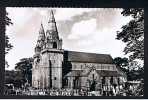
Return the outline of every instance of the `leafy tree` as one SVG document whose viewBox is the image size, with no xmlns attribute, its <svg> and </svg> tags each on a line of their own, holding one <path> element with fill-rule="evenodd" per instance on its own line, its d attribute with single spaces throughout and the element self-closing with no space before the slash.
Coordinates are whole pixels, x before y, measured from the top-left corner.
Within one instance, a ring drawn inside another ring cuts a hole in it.
<svg viewBox="0 0 148 100">
<path fill-rule="evenodd" d="M 5 73 L 5 84 L 12 84 L 16 87 L 20 87 L 26 83 L 27 81 L 30 85 L 31 84 L 32 78 L 32 69 L 31 71 L 32 67 L 32 63 L 33 59 L 31 58 L 22 58 L 24 59 L 20 59 L 20 60 L 17 64 L 16 62 L 15 70 L 10 70 L 12 71 L 6 70 Z"/>
<path fill-rule="evenodd" d="M 120 13 L 124 16 L 132 16 L 133 18 L 133 20 L 132 20 L 127 24 L 123 26 L 122 27 L 122 31 L 117 31 L 117 38 L 115 39 L 121 40 L 126 43 L 126 47 L 124 49 L 125 54 L 129 54 L 130 55 L 129 57 L 130 61 L 132 61 L 136 59 L 144 60 L 144 9 L 140 8 L 131 8 L 127 9 L 122 9 L 124 10 Z"/>
<path fill-rule="evenodd" d="M 7 54 L 9 50 L 11 50 L 13 47 L 11 43 L 10 44 L 8 35 L 5 34 L 5 54 Z M 8 17 L 8 13 L 6 11 L 5 21 L 5 25 L 8 26 L 14 24 L 10 21 L 12 20 Z M 5 61 L 5 66 L 8 67 L 9 66 L 7 61 Z"/>
<path fill-rule="evenodd" d="M 142 66 L 136 61 L 133 61 L 129 62 L 129 66 L 128 64 L 129 68 L 128 66 L 129 70 L 139 70 Z"/>
<path fill-rule="evenodd" d="M 129 73 L 129 62 L 128 58 L 123 57 L 125 58 L 117 57 L 113 59 L 113 63 L 118 67 L 124 72 L 127 74 Z M 128 78 L 128 75 L 127 76 Z"/>
<path fill-rule="evenodd" d="M 143 80 L 144 78 L 144 68 L 142 67 L 142 68 L 137 69 L 139 70 L 132 69 L 134 70 L 129 71 L 128 76 L 128 80 L 132 81 L 133 80 Z"/>
<path fill-rule="evenodd" d="M 117 57 L 113 59 L 114 64 L 119 67 L 120 67 L 122 71 L 126 73 L 127 77 L 127 78 L 129 81 L 136 80 L 144 79 L 144 68 L 142 67 L 135 61 L 130 62 L 128 59 L 129 58 L 125 58 Z"/>
<path fill-rule="evenodd" d="M 113 59 L 114 64 L 122 69 L 122 71 L 126 73 L 127 77 L 127 80 L 130 81 L 136 80 L 140 80 L 143 82 L 141 83 L 140 83 L 138 87 L 137 86 L 134 90 L 130 90 L 129 87 L 128 89 L 126 85 L 126 88 L 122 92 L 126 93 L 127 96 L 142 96 L 144 94 L 143 89 L 144 89 L 143 85 L 144 81 L 143 83 L 144 75 L 144 67 L 139 67 L 139 64 L 135 61 L 130 62 L 127 58 L 126 58 L 117 57 Z M 130 85 L 129 83 L 128 86 Z M 127 83 L 125 84 L 127 85 Z"/>
<path fill-rule="evenodd" d="M 32 65 L 33 59 L 31 58 L 24 58 L 19 60 L 21 61 L 17 63 L 16 64 L 15 68 L 16 70 L 21 72 L 23 77 L 26 83 L 27 82 L 31 84 L 32 78 Z"/>
<path fill-rule="evenodd" d="M 6 70 L 5 73 L 5 84 L 13 84 L 15 88 L 16 87 L 21 87 L 25 81 L 21 73 L 21 72 L 13 70 Z"/>
<path fill-rule="evenodd" d="M 113 62 L 115 63 L 113 64 L 117 64 L 115 65 L 123 68 L 126 68 L 129 64 L 128 58 L 123 57 L 125 58 L 117 57 L 115 58 L 114 58 Z"/>
</svg>

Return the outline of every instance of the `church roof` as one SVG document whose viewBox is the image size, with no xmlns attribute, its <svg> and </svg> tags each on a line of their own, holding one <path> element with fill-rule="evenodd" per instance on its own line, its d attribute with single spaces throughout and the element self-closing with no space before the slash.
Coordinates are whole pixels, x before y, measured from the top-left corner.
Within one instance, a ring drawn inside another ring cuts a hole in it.
<svg viewBox="0 0 148 100">
<path fill-rule="evenodd" d="M 77 62 L 93 63 L 108 64 L 112 64 L 113 62 L 113 60 L 111 56 L 107 54 L 103 54 L 89 53 L 82 52 L 70 51 L 64 51 L 64 58 L 66 61 Z"/>
</svg>

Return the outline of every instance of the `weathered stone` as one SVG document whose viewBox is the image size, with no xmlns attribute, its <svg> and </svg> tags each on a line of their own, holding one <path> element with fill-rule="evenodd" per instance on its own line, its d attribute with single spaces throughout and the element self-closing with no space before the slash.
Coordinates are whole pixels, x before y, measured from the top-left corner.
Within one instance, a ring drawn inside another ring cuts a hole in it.
<svg viewBox="0 0 148 100">
<path fill-rule="evenodd" d="M 51 11 L 48 23 L 48 28 L 46 32 L 46 37 L 44 31 L 42 24 L 39 33 L 39 37 L 37 41 L 37 44 L 35 48 L 35 52 L 33 65 L 32 74 L 32 86 L 34 87 L 43 89 L 56 88 L 60 89 L 60 88 L 64 87 L 74 89 L 72 88 L 79 89 L 89 90 L 94 91 L 92 90 L 98 91 L 102 88 L 104 87 L 105 88 L 112 85 L 113 84 L 121 84 L 125 82 L 126 80 L 126 75 L 113 64 L 113 60 L 111 56 L 110 55 L 102 54 L 87 53 L 71 51 L 64 51 L 62 48 L 62 40 L 60 39 L 59 38 L 56 24 L 54 16 L 52 11 Z M 119 83 L 118 79 L 120 79 Z M 112 80 L 113 82 L 110 81 Z"/>
</svg>

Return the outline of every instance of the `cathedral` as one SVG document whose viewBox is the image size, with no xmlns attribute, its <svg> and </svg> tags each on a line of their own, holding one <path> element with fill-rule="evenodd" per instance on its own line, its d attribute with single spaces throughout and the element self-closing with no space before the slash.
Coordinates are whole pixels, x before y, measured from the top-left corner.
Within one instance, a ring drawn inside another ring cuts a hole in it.
<svg viewBox="0 0 148 100">
<path fill-rule="evenodd" d="M 53 11 L 51 9 L 50 14 L 48 20 L 48 26 L 46 32 L 44 29 L 43 25 L 41 24 L 38 37 L 37 43 L 35 49 L 35 53 L 33 57 L 34 61 L 33 60 L 32 77 L 32 87 L 40 89 L 46 89 L 55 88 L 59 89 L 63 88 L 78 89 L 84 89 L 93 91 L 97 91 L 101 89 L 103 85 L 104 86 L 110 86 L 112 85 L 117 86 L 123 84 L 126 80 L 126 74 L 118 67 L 114 64 L 113 63 L 113 58 L 110 56 L 112 55 L 104 54 L 89 53 L 83 52 L 71 51 L 67 51 L 63 49 L 62 48 L 62 39 L 60 38 L 59 37 L 55 19 Z"/>
</svg>

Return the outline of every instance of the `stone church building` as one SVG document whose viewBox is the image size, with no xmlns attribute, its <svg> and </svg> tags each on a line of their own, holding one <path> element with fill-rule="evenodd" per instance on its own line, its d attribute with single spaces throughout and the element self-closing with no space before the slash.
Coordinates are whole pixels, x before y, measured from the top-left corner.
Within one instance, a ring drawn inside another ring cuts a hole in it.
<svg viewBox="0 0 148 100">
<path fill-rule="evenodd" d="M 56 88 L 60 89 L 62 88 L 81 89 L 85 89 L 93 91 L 101 89 L 103 85 L 109 86 L 114 85 L 118 85 L 123 84 L 126 80 L 126 76 L 118 67 L 113 64 L 113 60 L 111 56 L 107 54 L 103 54 L 89 53 L 73 51 L 65 51 L 62 47 L 62 39 L 59 38 L 58 32 L 55 19 L 54 16 L 53 12 L 51 9 L 50 14 L 48 21 L 48 27 L 46 31 L 45 32 L 42 23 L 39 32 L 37 43 L 35 49 L 35 53 L 33 57 L 34 59 L 32 71 L 32 85 L 34 88 L 45 89 Z"/>
</svg>

